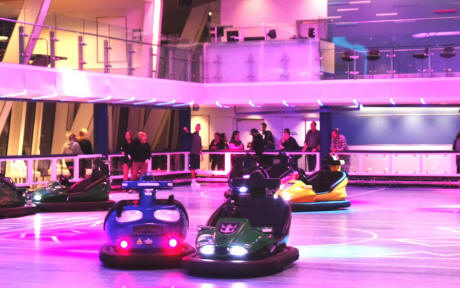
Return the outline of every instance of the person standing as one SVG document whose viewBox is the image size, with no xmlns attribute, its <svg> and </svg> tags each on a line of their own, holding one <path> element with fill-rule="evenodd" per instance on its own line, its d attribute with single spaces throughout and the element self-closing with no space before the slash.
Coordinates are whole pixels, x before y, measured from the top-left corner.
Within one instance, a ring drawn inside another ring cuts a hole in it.
<svg viewBox="0 0 460 288">
<path fill-rule="evenodd" d="M 305 137 L 304 146 L 302 150 L 302 152 L 319 152 L 320 148 L 320 131 L 316 129 L 317 123 L 313 120 L 310 125 L 310 129 L 307 133 Z M 317 157 L 314 155 L 309 155 L 307 156 L 308 166 L 308 171 L 312 171 L 315 169 L 317 161 Z"/>
<path fill-rule="evenodd" d="M 216 152 L 219 150 L 225 150 L 225 145 L 222 141 L 222 138 L 220 133 L 217 132 L 214 134 L 214 138 L 211 142 L 209 146 L 209 150 L 212 152 Z M 222 155 L 212 154 L 210 156 L 211 166 L 211 170 L 215 170 L 216 168 L 219 170 L 224 170 L 221 166 L 221 162 Z"/>
<path fill-rule="evenodd" d="M 135 181 L 139 179 L 141 175 L 143 175 L 147 171 L 149 160 L 151 157 L 151 150 L 150 146 L 147 142 L 147 134 L 143 131 L 138 131 L 138 138 L 133 141 L 132 151 L 131 153 L 132 157 L 131 178 Z"/>
<path fill-rule="evenodd" d="M 229 144 L 229 150 L 233 152 L 234 151 L 243 151 L 244 149 L 244 145 L 240 139 L 240 132 L 237 130 L 232 133 L 232 135 Z M 231 157 L 232 169 L 239 170 L 243 169 L 243 158 L 245 158 L 241 155 L 232 155 Z"/>
<path fill-rule="evenodd" d="M 453 146 L 453 151 L 460 153 L 460 131 L 459 131 L 454 141 Z M 460 155 L 457 155 L 456 158 L 457 170 L 457 174 L 460 174 Z"/>
<path fill-rule="evenodd" d="M 256 155 L 262 155 L 265 147 L 263 137 L 258 131 L 257 129 L 253 128 L 250 132 L 253 138 L 253 139 L 250 146 L 251 150 L 255 151 Z"/>
<path fill-rule="evenodd" d="M 300 147 L 295 139 L 291 136 L 290 131 L 290 129 L 286 128 L 285 128 L 283 132 L 283 137 L 280 144 L 280 149 L 281 151 L 292 152 L 299 151 Z M 292 162 L 291 164 L 293 169 L 297 169 L 298 167 L 298 160 L 299 156 L 294 155 L 293 157 L 292 155 Z"/>
<path fill-rule="evenodd" d="M 190 157 L 189 162 L 190 160 L 190 166 L 192 181 L 191 185 L 193 186 L 191 187 L 197 187 L 201 186 L 196 182 L 196 170 L 200 168 L 200 162 L 202 159 L 202 144 L 201 137 L 199 133 L 201 129 L 201 125 L 200 124 L 196 124 L 195 128 L 195 132 L 191 135 L 191 142 Z"/>
<path fill-rule="evenodd" d="M 132 135 L 130 131 L 126 131 L 124 137 L 124 141 L 121 146 L 121 152 L 123 156 L 122 160 L 123 176 L 123 180 L 125 181 L 129 180 L 129 170 L 132 165 L 133 161 L 132 160 L 132 153 L 134 144 L 133 143 L 132 139 Z"/>
<path fill-rule="evenodd" d="M 343 135 L 339 133 L 339 129 L 337 128 L 332 131 L 331 146 L 331 152 L 342 152 L 347 150 L 347 144 L 346 137 Z"/>
<path fill-rule="evenodd" d="M 62 154 L 76 155 L 80 155 L 83 154 L 83 153 L 80 146 L 77 141 L 76 136 L 74 133 L 70 132 L 68 134 L 67 132 L 67 137 L 68 141 L 64 143 L 62 150 Z M 70 175 L 70 177 L 73 177 L 74 169 L 73 170 L 74 166 L 73 160 L 67 159 L 65 161 L 65 165 L 66 165 L 69 171 Z"/>
<path fill-rule="evenodd" d="M 339 153 L 348 150 L 347 142 L 345 136 L 339 133 L 339 129 L 337 128 L 332 131 L 331 144 L 330 150 L 332 153 L 339 152 Z M 345 164 L 342 166 L 344 171 L 348 171 L 350 164 L 348 155 L 341 155 L 340 158 L 341 159 L 345 161 Z"/>
<path fill-rule="evenodd" d="M 271 131 L 267 130 L 267 125 L 264 121 L 262 124 L 261 122 L 261 133 L 263 137 L 264 145 L 264 149 L 265 151 L 274 150 L 275 148 L 274 139 L 273 135 Z"/>
<path fill-rule="evenodd" d="M 92 145 L 88 138 L 88 133 L 86 129 L 83 128 L 79 130 L 78 143 L 84 155 L 85 154 L 93 154 L 93 150 Z M 91 163 L 89 159 L 80 159 L 79 171 L 80 177 L 85 177 L 86 175 L 86 170 L 87 168 L 91 168 Z"/>
</svg>

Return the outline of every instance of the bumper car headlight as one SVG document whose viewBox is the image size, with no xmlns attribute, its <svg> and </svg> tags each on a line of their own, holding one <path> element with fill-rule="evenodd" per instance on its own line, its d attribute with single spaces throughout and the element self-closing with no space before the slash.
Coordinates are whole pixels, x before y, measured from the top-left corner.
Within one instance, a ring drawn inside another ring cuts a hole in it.
<svg viewBox="0 0 460 288">
<path fill-rule="evenodd" d="M 139 220 L 143 218 L 143 214 L 141 211 L 137 210 L 127 210 L 123 211 L 120 217 L 116 217 L 117 222 L 121 223 L 132 222 Z"/>
<path fill-rule="evenodd" d="M 215 249 L 214 245 L 205 245 L 199 248 L 199 252 L 204 255 L 213 255 L 215 251 Z"/>
<path fill-rule="evenodd" d="M 248 254 L 248 250 L 245 248 L 241 246 L 232 246 L 229 251 L 230 255 L 235 256 L 244 256 Z"/>
<path fill-rule="evenodd" d="M 34 194 L 33 196 L 33 200 L 36 201 L 41 201 L 42 197 L 42 195 L 40 194 Z"/>
<path fill-rule="evenodd" d="M 180 213 L 176 210 L 162 209 L 158 210 L 157 209 L 154 213 L 154 217 L 158 220 L 166 222 L 175 222 L 179 221 L 180 217 Z"/>
</svg>

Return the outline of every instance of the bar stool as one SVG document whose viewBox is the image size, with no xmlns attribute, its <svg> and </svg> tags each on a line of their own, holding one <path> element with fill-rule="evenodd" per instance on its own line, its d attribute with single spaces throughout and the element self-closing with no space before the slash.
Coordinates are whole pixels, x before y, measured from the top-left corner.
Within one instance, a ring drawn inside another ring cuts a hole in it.
<svg viewBox="0 0 460 288">
<path fill-rule="evenodd" d="M 395 75 L 396 71 L 394 68 L 394 60 L 396 57 L 395 49 L 393 47 L 391 51 L 392 52 L 387 53 L 386 56 L 390 61 L 390 69 L 385 72 L 388 74 L 390 74 L 392 79 L 394 78 L 394 73 Z"/>
<path fill-rule="evenodd" d="M 354 52 L 350 50 L 347 50 L 343 52 L 341 58 L 343 61 L 347 63 L 347 70 L 346 75 L 347 73 L 347 78 L 350 79 L 350 75 L 353 75 L 353 78 L 360 73 L 357 71 L 356 70 L 356 61 L 359 57 L 357 54 L 356 56 Z M 350 71 L 350 63 L 353 62 L 353 71 Z"/>
<path fill-rule="evenodd" d="M 424 75 L 424 71 L 425 72 L 428 70 L 424 69 L 424 60 L 428 58 L 430 53 L 428 46 L 427 48 L 425 48 L 423 52 L 415 53 L 413 55 L 414 58 L 420 60 L 421 65 L 421 69 L 417 70 L 420 71 L 421 71 L 421 75 L 423 79 Z"/>
<path fill-rule="evenodd" d="M 449 61 L 450 59 L 456 56 L 456 51 L 454 47 L 452 46 L 447 46 L 441 51 L 440 56 L 445 59 L 446 59 L 446 68 L 443 69 L 446 71 L 446 77 L 452 76 L 452 71 L 454 70 L 450 67 Z"/>
<path fill-rule="evenodd" d="M 375 62 L 381 58 L 381 54 L 379 50 L 377 49 L 372 49 L 367 52 L 366 60 L 370 61 L 370 65 L 373 67 L 367 72 L 371 75 L 372 75 L 372 78 L 374 78 L 374 76 L 377 72 L 377 70 L 375 70 Z"/>
</svg>

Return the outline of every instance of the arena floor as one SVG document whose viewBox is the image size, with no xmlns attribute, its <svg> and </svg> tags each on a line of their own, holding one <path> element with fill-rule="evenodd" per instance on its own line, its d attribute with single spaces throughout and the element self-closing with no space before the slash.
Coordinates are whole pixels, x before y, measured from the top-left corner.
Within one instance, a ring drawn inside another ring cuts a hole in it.
<svg viewBox="0 0 460 288">
<path fill-rule="evenodd" d="M 291 268 L 272 276 L 250 279 L 218 279 L 202 278 L 186 275 L 180 269 L 154 271 L 150 270 L 138 271 L 113 270 L 102 267 L 98 259 L 98 249 L 105 241 L 105 234 L 101 227 L 106 212 L 56 213 L 39 214 L 20 218 L 0 220 L 0 288 L 15 287 L 112 287 L 123 288 L 146 287 L 199 287 L 203 288 L 224 287 L 240 288 L 249 287 L 405 287 L 460 287 L 460 189 L 424 188 L 349 187 L 349 199 L 352 203 L 351 209 L 344 211 L 294 214 L 291 229 L 290 245 L 300 248 L 300 259 Z M 204 224 L 213 211 L 223 200 L 224 184 L 202 185 L 199 190 L 193 191 L 188 187 L 176 187 L 173 191 L 158 192 L 161 197 L 173 193 L 187 208 L 191 223 L 187 241 L 194 244 L 197 224 Z M 113 199 L 134 198 L 136 194 L 112 193 Z"/>
</svg>

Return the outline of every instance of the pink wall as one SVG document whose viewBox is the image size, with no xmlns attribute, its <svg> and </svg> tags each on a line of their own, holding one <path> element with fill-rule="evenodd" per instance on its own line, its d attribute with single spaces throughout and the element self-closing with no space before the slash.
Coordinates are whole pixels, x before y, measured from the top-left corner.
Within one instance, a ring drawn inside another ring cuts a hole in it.
<svg viewBox="0 0 460 288">
<path fill-rule="evenodd" d="M 251 26 L 260 26 L 262 22 L 268 24 L 273 23 L 278 23 L 295 24 L 295 20 L 315 19 L 327 17 L 327 0 L 221 0 L 221 21 L 222 25 L 232 25 L 236 27 Z"/>
</svg>

